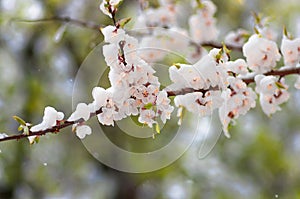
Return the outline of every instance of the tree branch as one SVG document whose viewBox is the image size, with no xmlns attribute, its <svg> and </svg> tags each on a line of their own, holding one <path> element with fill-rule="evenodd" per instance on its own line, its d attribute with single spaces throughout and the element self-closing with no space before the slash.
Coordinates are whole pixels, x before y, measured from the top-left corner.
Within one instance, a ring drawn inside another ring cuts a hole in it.
<svg viewBox="0 0 300 199">
<path fill-rule="evenodd" d="M 13 140 L 19 140 L 23 138 L 26 138 L 32 136 L 41 136 L 45 135 L 49 133 L 55 133 L 55 134 L 59 132 L 60 130 L 70 126 L 74 124 L 81 123 L 85 121 L 82 118 L 75 121 L 62 121 L 56 125 L 48 129 L 35 132 L 33 132 L 29 130 L 29 133 L 27 134 L 18 134 L 10 136 L 5 137 L 0 139 L 0 142 L 4 141 Z M 102 113 L 102 109 L 99 110 L 95 112 L 90 114 L 90 118 L 95 116 L 101 113 Z"/>
<path fill-rule="evenodd" d="M 41 131 L 35 132 L 31 132 L 29 129 L 29 134 L 21 134 L 13 135 L 6 137 L 0 139 L 0 142 L 11 140 L 17 140 L 31 136 L 40 136 L 45 135 L 49 133 L 58 133 L 60 130 L 75 124 L 84 122 L 83 118 L 78 120 L 74 121 L 63 121 L 56 125 L 48 129 Z M 296 74 L 300 74 L 300 68 L 292 68 L 290 69 L 278 70 L 274 70 L 263 74 L 267 76 L 271 75 L 283 77 L 289 75 Z M 204 93 L 210 90 L 216 90 L 216 88 L 212 88 L 208 90 L 202 89 L 197 90 L 190 88 L 184 88 L 184 89 L 172 91 L 167 91 L 168 96 L 174 96 L 188 94 L 186 93 L 200 92 Z M 254 77 L 250 77 L 252 78 L 248 78 L 242 79 L 246 84 L 249 84 L 254 82 Z M 102 113 L 102 109 L 90 114 L 90 118 Z"/>
<path fill-rule="evenodd" d="M 74 25 L 89 29 L 99 32 L 102 26 L 97 24 L 93 22 L 82 21 L 77 19 L 74 19 L 70 17 L 66 16 L 53 16 L 53 17 L 38 19 L 34 20 L 20 19 L 12 19 L 12 21 L 21 22 L 31 23 L 44 22 L 49 22 L 56 21 L 73 24 Z"/>
<path fill-rule="evenodd" d="M 82 27 L 88 29 L 95 30 L 93 31 L 101 32 L 100 29 L 103 26 L 98 24 L 94 22 L 89 22 L 71 18 L 72 17 L 66 16 L 53 16 L 53 17 L 37 19 L 34 20 L 22 19 L 15 18 L 10 21 L 21 22 L 30 23 L 49 22 L 57 21 L 59 22 L 68 23 L 77 26 Z M 215 42 L 206 42 L 199 44 L 195 42 L 191 41 L 190 40 L 190 44 L 198 48 L 203 47 L 222 48 L 223 46 L 223 44 Z M 242 47 L 238 47 L 227 44 L 225 44 L 228 49 L 236 51 L 242 52 Z M 113 20 L 115 26 L 117 23 L 113 14 Z"/>
<path fill-rule="evenodd" d="M 270 76 L 270 75 L 283 77 L 289 75 L 296 74 L 300 74 L 300 68 L 289 68 L 291 69 L 277 70 L 273 70 L 265 73 L 262 75 L 269 76 Z M 242 80 L 247 84 L 249 84 L 255 82 L 254 77 L 250 77 L 252 78 L 246 78 Z"/>
<path fill-rule="evenodd" d="M 41 136 L 45 135 L 49 133 L 58 133 L 60 130 L 75 124 L 84 122 L 83 118 L 75 121 L 61 121 L 56 125 L 48 129 L 36 132 L 31 132 L 30 129 L 28 134 L 18 134 L 0 138 L 0 142 L 11 140 L 17 140 L 29 137 L 30 136 Z M 13 19 L 13 21 L 34 23 L 37 22 L 47 22 L 56 21 L 68 23 L 85 28 L 93 30 L 100 32 L 101 25 L 97 25 L 96 23 L 92 22 L 88 22 L 70 18 L 70 17 L 55 16 L 53 17 L 34 20 Z M 273 70 L 263 74 L 267 76 L 271 75 L 283 77 L 289 75 L 296 74 L 300 74 L 300 68 L 290 68 L 292 69 L 277 70 Z M 200 92 L 204 93 L 210 90 L 215 90 L 218 88 L 212 88 L 207 90 L 203 89 L 196 90 L 191 88 L 184 88 L 184 89 L 172 91 L 167 91 L 168 96 L 174 96 L 188 94 L 186 93 Z M 208 42 L 200 44 L 194 43 L 196 42 L 191 42 L 191 44 L 199 48 L 204 47 L 222 48 L 224 46 L 218 43 L 212 42 Z M 233 50 L 241 52 L 243 48 L 230 45 L 226 45 L 227 48 Z M 247 84 L 254 83 L 254 75 L 253 77 L 241 79 Z M 90 117 L 93 117 L 103 112 L 101 108 L 100 110 L 90 114 Z"/>
<path fill-rule="evenodd" d="M 197 43 L 193 41 L 189 41 L 191 42 L 189 43 L 197 48 L 204 47 L 218 48 L 222 48 L 223 46 L 223 44 L 215 42 L 204 42 L 200 44 Z M 241 52 L 242 52 L 242 47 L 239 47 L 228 44 L 225 44 L 226 47 L 230 50 Z"/>
</svg>

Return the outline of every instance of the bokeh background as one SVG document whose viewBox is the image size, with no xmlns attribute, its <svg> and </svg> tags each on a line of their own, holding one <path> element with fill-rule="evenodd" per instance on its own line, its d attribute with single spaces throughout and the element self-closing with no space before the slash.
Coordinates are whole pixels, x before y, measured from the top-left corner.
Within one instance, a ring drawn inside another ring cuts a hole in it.
<svg viewBox="0 0 300 199">
<path fill-rule="evenodd" d="M 0 143 L 0 199 L 15 198 L 22 199 L 43 198 L 47 199 L 84 198 L 141 198 L 145 199 L 168 198 L 176 199 L 187 198 L 278 198 L 296 199 L 300 197 L 300 92 L 291 87 L 291 98 L 282 111 L 269 118 L 263 114 L 259 106 L 249 112 L 246 116 L 239 118 L 237 125 L 231 129 L 232 139 L 227 139 L 222 135 L 213 149 L 205 158 L 199 159 L 199 143 L 195 142 L 187 152 L 170 166 L 157 171 L 141 174 L 124 173 L 110 168 L 96 160 L 85 148 L 79 139 L 67 128 L 57 135 L 49 135 L 42 137 L 39 144 L 30 146 L 27 140 L 12 141 Z M 91 50 L 103 40 L 103 36 L 96 31 L 56 21 L 29 23 L 17 21 L 14 19 L 36 19 L 55 16 L 67 16 L 85 21 L 92 21 L 98 24 L 111 24 L 110 20 L 99 11 L 99 1 L 74 0 L 59 1 L 55 0 L 42 1 L 34 0 L 0 0 L 0 131 L 9 134 L 17 133 L 17 125 L 12 116 L 17 115 L 34 124 L 40 122 L 45 106 L 50 105 L 65 112 L 68 116 L 72 111 L 72 95 L 75 77 L 80 65 Z M 294 36 L 300 36 L 300 2 L 296 0 L 213 0 L 219 10 L 216 15 L 221 33 L 219 41 L 230 30 L 241 27 L 252 31 L 253 25 L 251 11 L 259 12 L 270 17 L 271 24 L 279 33 L 278 42 L 280 43 L 281 31 L 284 24 Z M 148 146 L 126 138 L 112 128 L 108 128 L 106 132 L 110 138 L 123 147 L 138 146 L 141 151 Z M 118 14 L 118 18 L 131 16 L 134 22 L 139 12 L 137 1 L 125 0 Z M 171 136 L 173 132 L 164 132 L 155 139 Z M 104 62 L 95 63 L 95 70 L 99 67 L 104 67 Z M 133 22 L 128 23 L 129 30 Z M 294 81 L 293 76 L 287 81 Z M 104 79 L 102 84 L 108 86 Z M 139 161 L 132 164 L 141 164 Z M 152 6 L 157 3 L 152 1 Z M 154 145 L 149 141 L 148 145 Z"/>
</svg>

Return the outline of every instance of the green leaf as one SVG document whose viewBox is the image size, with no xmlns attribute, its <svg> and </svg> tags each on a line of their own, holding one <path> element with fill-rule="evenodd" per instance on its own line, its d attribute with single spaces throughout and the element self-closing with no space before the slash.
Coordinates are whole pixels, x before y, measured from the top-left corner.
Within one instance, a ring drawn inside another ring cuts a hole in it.
<svg viewBox="0 0 300 199">
<path fill-rule="evenodd" d="M 292 40 L 293 39 L 293 35 L 289 34 L 285 25 L 283 27 L 283 33 L 288 39 Z"/>
<path fill-rule="evenodd" d="M 155 126 L 155 130 L 159 135 L 160 133 L 160 127 L 158 123 L 156 123 Z"/>
<path fill-rule="evenodd" d="M 288 34 L 285 24 L 283 27 L 283 31 L 284 35 L 288 38 Z"/>
<path fill-rule="evenodd" d="M 230 54 L 231 52 L 232 51 L 227 48 L 225 43 L 223 41 L 222 44 L 223 48 L 222 46 L 223 51 L 227 54 Z"/>
<path fill-rule="evenodd" d="M 147 103 L 149 104 L 144 105 L 144 108 L 149 110 L 150 109 L 154 106 L 153 105 L 152 103 Z"/>
<path fill-rule="evenodd" d="M 24 120 L 17 116 L 13 116 L 14 121 L 15 120 L 20 124 L 24 126 L 26 126 L 26 122 Z"/>
<path fill-rule="evenodd" d="M 204 7 L 204 5 L 201 0 L 196 0 L 198 10 L 199 9 L 203 9 Z"/>
<path fill-rule="evenodd" d="M 286 89 L 286 87 L 280 82 L 275 82 L 275 86 L 276 84 L 277 88 L 282 89 Z"/>
<path fill-rule="evenodd" d="M 256 34 L 260 35 L 260 33 L 256 27 L 254 27 L 254 30 Z"/>
<path fill-rule="evenodd" d="M 22 131 L 24 126 L 22 125 L 21 124 L 18 128 L 18 131 Z"/>
<path fill-rule="evenodd" d="M 117 22 L 120 27 L 122 28 L 132 19 L 129 17 L 127 18 L 121 19 Z"/>
<path fill-rule="evenodd" d="M 34 143 L 39 143 L 40 139 L 39 135 L 38 137 L 37 135 L 34 140 L 36 142 Z"/>
<path fill-rule="evenodd" d="M 218 53 L 215 57 L 218 63 L 221 59 L 223 54 L 223 49 L 224 48 L 220 49 Z"/>
<path fill-rule="evenodd" d="M 256 13 L 257 12 L 252 12 L 253 18 L 254 16 L 255 24 L 260 24 L 261 22 L 261 18 L 260 14 Z"/>
</svg>

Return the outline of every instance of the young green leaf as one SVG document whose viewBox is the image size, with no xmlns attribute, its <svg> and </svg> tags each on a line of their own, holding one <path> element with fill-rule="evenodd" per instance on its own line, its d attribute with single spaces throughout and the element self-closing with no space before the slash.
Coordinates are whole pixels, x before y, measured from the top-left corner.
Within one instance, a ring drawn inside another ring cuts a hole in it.
<svg viewBox="0 0 300 199">
<path fill-rule="evenodd" d="M 15 120 L 20 124 L 24 126 L 26 126 L 26 122 L 24 120 L 17 116 L 13 116 L 14 121 Z"/>
</svg>

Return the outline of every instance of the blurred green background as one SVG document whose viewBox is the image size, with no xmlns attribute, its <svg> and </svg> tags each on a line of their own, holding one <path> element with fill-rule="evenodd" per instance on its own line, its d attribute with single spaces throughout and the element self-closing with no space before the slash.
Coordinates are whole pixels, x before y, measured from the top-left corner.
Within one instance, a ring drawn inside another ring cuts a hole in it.
<svg viewBox="0 0 300 199">
<path fill-rule="evenodd" d="M 259 105 L 247 115 L 240 118 L 231 131 L 232 139 L 227 139 L 222 135 L 209 155 L 202 159 L 198 158 L 199 143 L 195 142 L 188 152 L 171 165 L 158 171 L 142 174 L 130 174 L 114 170 L 100 163 L 90 155 L 78 138 L 72 134 L 70 127 L 57 135 L 49 135 L 42 137 L 39 144 L 30 146 L 27 140 L 12 141 L 0 143 L 0 199 L 15 198 L 21 199 L 44 198 L 48 199 L 83 198 L 141 198 L 145 199 L 168 198 L 176 199 L 187 198 L 267 198 L 281 198 L 292 199 L 300 198 L 300 124 L 299 120 L 300 110 L 300 92 L 291 88 L 292 95 L 290 101 L 284 105 L 282 111 L 269 118 L 262 113 Z M 45 106 L 49 105 L 70 115 L 72 108 L 72 91 L 76 74 L 82 62 L 92 49 L 103 40 L 103 36 L 95 31 L 60 22 L 30 23 L 18 22 L 12 19 L 35 19 L 57 15 L 90 21 L 100 24 L 111 24 L 110 20 L 99 11 L 99 1 L 72 0 L 61 1 L 55 0 L 42 1 L 34 0 L 0 0 L 0 132 L 16 133 L 17 125 L 11 116 L 17 115 L 35 124 L 40 122 Z M 278 31 L 280 40 L 282 26 L 286 25 L 289 31 L 300 37 L 300 2 L 296 0 L 226 0 L 213 0 L 219 9 L 216 15 L 221 33 L 220 42 L 227 31 L 241 27 L 252 31 L 251 11 L 259 12 L 270 17 L 271 22 Z M 125 0 L 118 14 L 118 18 L 131 16 L 135 20 L 138 13 L 137 1 Z M 117 134 L 108 136 L 120 145 L 132 144 L 129 138 L 125 138 Z M 165 136 L 170 136 L 171 132 L 164 132 L 155 139 L 161 139 Z M 148 146 L 134 142 L 134 146 L 140 147 L 141 151 Z M 95 63 L 95 68 L 100 67 L 103 63 Z M 114 134 L 114 129 L 110 128 L 106 131 Z M 187 1 L 180 1 L 183 5 Z"/>
</svg>

